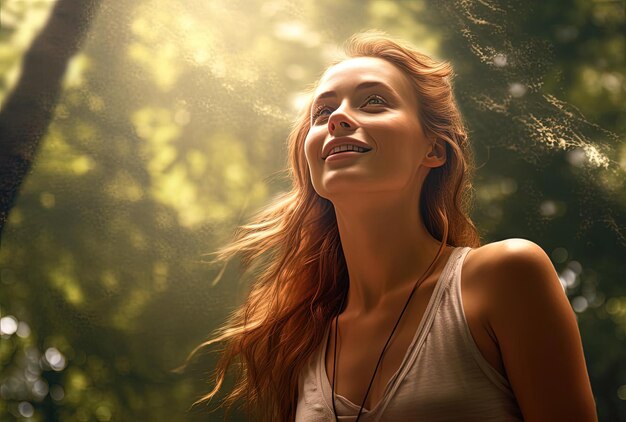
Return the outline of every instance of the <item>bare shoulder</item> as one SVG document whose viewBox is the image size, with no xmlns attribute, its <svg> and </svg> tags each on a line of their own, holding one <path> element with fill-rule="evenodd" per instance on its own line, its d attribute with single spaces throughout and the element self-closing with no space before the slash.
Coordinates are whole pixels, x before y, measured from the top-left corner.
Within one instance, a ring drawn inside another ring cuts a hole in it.
<svg viewBox="0 0 626 422">
<path fill-rule="evenodd" d="M 478 248 L 472 249 L 468 254 L 463 270 L 484 295 L 490 295 L 488 302 L 500 301 L 505 299 L 497 296 L 516 288 L 511 284 L 522 283 L 528 286 L 534 282 L 539 284 L 549 278 L 553 283 L 556 279 L 560 287 L 557 273 L 549 257 L 541 247 L 532 241 L 520 238 L 512 238 L 483 245 Z"/>
<path fill-rule="evenodd" d="M 471 261 L 467 263 L 470 272 L 477 282 L 484 297 L 484 306 L 483 311 L 491 330 L 497 331 L 499 325 L 502 330 L 507 320 L 521 316 L 511 312 L 516 309 L 525 314 L 524 320 L 530 322 L 531 318 L 529 314 L 535 307 L 538 301 L 545 301 L 543 309 L 558 309 L 563 314 L 571 314 L 571 309 L 555 268 L 546 252 L 538 245 L 532 241 L 520 238 L 512 238 L 484 245 L 471 251 Z M 535 315 L 539 318 L 547 316 Z"/>
<path fill-rule="evenodd" d="M 528 268 L 528 266 L 546 269 L 554 269 L 554 268 L 548 256 L 540 246 L 530 240 L 519 238 L 512 238 L 484 245 L 471 251 L 473 258 L 481 267 L 489 269 L 489 274 L 496 270 L 496 273 L 510 273 L 510 266 Z"/>
<path fill-rule="evenodd" d="M 483 327 L 496 344 L 499 343 L 494 328 L 494 321 L 506 318 L 507 314 L 503 315 L 498 311 L 507 308 L 506 304 L 507 300 L 515 300 L 518 288 L 534 290 L 530 285 L 535 280 L 545 280 L 546 273 L 558 282 L 558 276 L 549 258 L 540 246 L 533 242 L 522 238 L 512 238 L 483 245 L 470 251 L 463 264 L 463 280 L 468 296 L 472 298 L 473 308 Z M 539 278 L 535 275 L 540 271 L 545 275 Z"/>
<path fill-rule="evenodd" d="M 578 421 L 596 421 L 594 401 L 586 369 L 586 365 L 576 318 L 550 258 L 540 246 L 526 239 L 514 238 L 492 243 L 472 250 L 472 266 L 477 269 L 473 272 L 482 279 L 486 318 L 497 339 L 505 369 L 526 420 L 541 421 L 565 420 Z"/>
</svg>

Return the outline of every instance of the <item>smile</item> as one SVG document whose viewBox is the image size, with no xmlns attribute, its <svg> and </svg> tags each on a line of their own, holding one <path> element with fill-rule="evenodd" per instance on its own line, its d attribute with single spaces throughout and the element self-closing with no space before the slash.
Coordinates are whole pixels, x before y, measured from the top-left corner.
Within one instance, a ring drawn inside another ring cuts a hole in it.
<svg viewBox="0 0 626 422">
<path fill-rule="evenodd" d="M 364 148 L 360 146 L 351 144 L 344 144 L 335 147 L 330 151 L 325 159 L 327 159 L 333 155 L 353 153 L 364 153 L 368 152 L 372 148 Z M 355 154 L 348 154 L 353 155 Z"/>
<path fill-rule="evenodd" d="M 327 157 L 325 161 L 337 161 L 356 157 L 356 156 L 364 154 L 368 152 L 367 150 L 359 151 L 351 150 L 347 150 L 345 151 L 344 151 L 333 153 Z"/>
</svg>

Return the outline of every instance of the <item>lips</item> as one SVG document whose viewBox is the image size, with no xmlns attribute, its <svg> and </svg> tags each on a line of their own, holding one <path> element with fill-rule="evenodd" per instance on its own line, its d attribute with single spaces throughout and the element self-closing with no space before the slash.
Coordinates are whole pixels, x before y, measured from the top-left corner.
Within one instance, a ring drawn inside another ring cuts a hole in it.
<svg viewBox="0 0 626 422">
<path fill-rule="evenodd" d="M 337 147 L 346 147 L 349 145 L 360 148 L 364 149 L 363 153 L 370 151 L 372 149 L 370 146 L 363 142 L 354 138 L 348 137 L 342 137 L 338 138 L 334 138 L 324 146 L 322 153 L 322 159 L 326 160 L 330 156 L 332 151 Z M 345 151 L 341 151 L 331 154 L 334 155 Z"/>
<path fill-rule="evenodd" d="M 347 145 L 349 146 L 344 146 L 336 147 L 331 151 L 327 158 L 331 156 L 347 152 L 364 153 L 368 151 L 366 149 L 351 145 Z"/>
</svg>

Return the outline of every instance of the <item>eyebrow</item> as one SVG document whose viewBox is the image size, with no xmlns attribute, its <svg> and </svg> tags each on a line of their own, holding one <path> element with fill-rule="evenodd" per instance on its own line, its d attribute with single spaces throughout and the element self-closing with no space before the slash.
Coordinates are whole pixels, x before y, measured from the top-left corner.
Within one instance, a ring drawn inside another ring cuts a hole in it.
<svg viewBox="0 0 626 422">
<path fill-rule="evenodd" d="M 359 84 L 355 89 L 355 91 L 373 87 L 381 87 L 390 91 L 394 94 L 397 95 L 394 89 L 388 85 L 384 83 L 377 81 L 367 81 Z M 336 97 L 336 91 L 328 91 L 323 93 L 316 97 L 312 104 L 314 105 L 320 100 L 324 98 Z"/>
</svg>

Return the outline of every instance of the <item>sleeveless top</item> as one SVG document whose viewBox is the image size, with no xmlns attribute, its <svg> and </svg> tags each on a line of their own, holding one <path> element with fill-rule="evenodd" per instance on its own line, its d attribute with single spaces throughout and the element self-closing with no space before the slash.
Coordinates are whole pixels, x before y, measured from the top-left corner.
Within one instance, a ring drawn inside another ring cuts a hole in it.
<svg viewBox="0 0 626 422">
<path fill-rule="evenodd" d="M 363 409 L 359 422 L 398 421 L 422 421 L 426 422 L 445 421 L 523 421 L 522 414 L 508 380 L 493 368 L 483 357 L 474 340 L 468 327 L 461 299 L 461 268 L 470 247 L 457 247 L 452 252 L 438 280 L 421 321 L 399 368 L 389 381 L 382 397 L 373 409 Z M 335 420 L 331 398 L 331 386 L 325 367 L 326 342 L 324 340 L 299 373 L 299 391 L 295 422 L 327 422 Z M 335 392 L 335 402 L 339 421 L 354 422 L 360 407 Z M 326 330 L 326 340 L 331 325 Z"/>
</svg>

